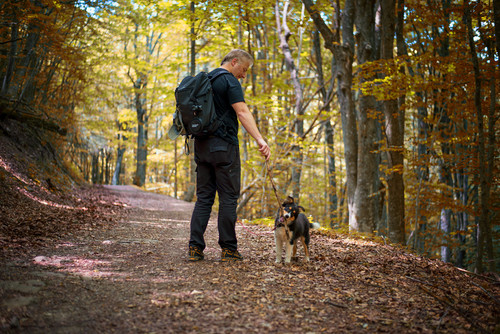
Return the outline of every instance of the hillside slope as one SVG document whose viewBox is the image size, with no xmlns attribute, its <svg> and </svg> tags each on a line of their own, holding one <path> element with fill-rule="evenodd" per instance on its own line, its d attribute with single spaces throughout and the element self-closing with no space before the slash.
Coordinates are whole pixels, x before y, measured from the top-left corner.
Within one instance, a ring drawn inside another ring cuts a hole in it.
<svg viewBox="0 0 500 334">
<path fill-rule="evenodd" d="M 82 229 L 108 225 L 117 220 L 108 211 L 118 210 L 107 198 L 103 200 L 102 189 L 90 187 L 81 181 L 69 170 L 52 144 L 54 134 L 10 119 L 2 119 L 0 126 L 0 241 L 1 257 L 15 256 L 29 251 L 33 247 L 39 247 L 55 242 L 61 237 Z"/>
</svg>

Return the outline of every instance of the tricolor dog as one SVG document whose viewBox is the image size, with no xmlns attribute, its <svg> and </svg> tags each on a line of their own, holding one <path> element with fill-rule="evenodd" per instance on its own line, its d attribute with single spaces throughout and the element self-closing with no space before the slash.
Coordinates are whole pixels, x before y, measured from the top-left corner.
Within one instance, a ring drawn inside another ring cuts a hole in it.
<svg viewBox="0 0 500 334">
<path fill-rule="evenodd" d="M 309 232 L 311 228 L 315 229 L 321 226 L 317 223 L 310 223 L 304 213 L 300 212 L 306 210 L 301 206 L 297 205 L 294 201 L 293 197 L 289 196 L 282 204 L 282 216 L 279 212 L 275 221 L 275 233 L 276 255 L 276 263 L 281 263 L 283 248 L 283 243 L 285 243 L 285 263 L 290 263 L 292 256 L 292 248 L 293 250 L 293 257 L 296 257 L 297 245 L 297 240 L 300 240 L 304 248 L 305 254 L 305 261 L 309 261 L 309 248 L 310 236 Z M 285 226 L 288 226 L 288 231 L 286 230 Z"/>
</svg>

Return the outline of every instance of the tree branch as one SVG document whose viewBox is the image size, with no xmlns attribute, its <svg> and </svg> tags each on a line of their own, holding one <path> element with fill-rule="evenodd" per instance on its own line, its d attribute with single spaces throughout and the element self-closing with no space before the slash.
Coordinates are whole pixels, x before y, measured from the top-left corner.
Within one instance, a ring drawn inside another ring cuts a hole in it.
<svg viewBox="0 0 500 334">
<path fill-rule="evenodd" d="M 336 39 L 335 35 L 332 31 L 324 21 L 320 14 L 319 10 L 316 9 L 314 4 L 312 0 L 302 0 L 302 2 L 305 6 L 306 9 L 310 15 L 314 22 L 316 27 L 321 34 L 325 42 L 325 48 L 329 49 L 333 54 L 334 50 L 334 44 Z"/>
<path fill-rule="evenodd" d="M 4 41 L 0 42 L 0 45 L 7 44 L 7 43 L 11 43 L 24 39 L 24 37 L 19 37 L 21 38 L 11 39 L 13 40 Z"/>
</svg>

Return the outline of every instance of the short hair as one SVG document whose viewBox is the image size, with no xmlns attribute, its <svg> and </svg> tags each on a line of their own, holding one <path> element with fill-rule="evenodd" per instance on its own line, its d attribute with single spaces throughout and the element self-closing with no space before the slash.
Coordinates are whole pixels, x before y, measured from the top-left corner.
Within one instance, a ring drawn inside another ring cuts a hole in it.
<svg viewBox="0 0 500 334">
<path fill-rule="evenodd" d="M 244 59 L 248 60 L 252 65 L 253 63 L 253 57 L 247 52 L 243 50 L 239 49 L 233 49 L 225 56 L 221 63 L 222 66 L 225 63 L 229 62 L 233 59 L 236 58 L 240 61 Z"/>
</svg>

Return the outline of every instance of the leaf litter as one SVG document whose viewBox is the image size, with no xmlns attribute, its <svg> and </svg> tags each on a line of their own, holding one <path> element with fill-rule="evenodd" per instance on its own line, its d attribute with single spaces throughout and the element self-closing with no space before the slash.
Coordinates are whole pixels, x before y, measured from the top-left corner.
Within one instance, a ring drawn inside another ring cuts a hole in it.
<svg viewBox="0 0 500 334">
<path fill-rule="evenodd" d="M 498 331 L 499 292 L 498 281 L 492 276 L 481 276 L 458 269 L 448 264 L 414 255 L 400 248 L 335 233 L 313 231 L 311 238 L 311 262 L 303 262 L 303 251 L 299 245 L 298 260 L 289 265 L 275 264 L 274 238 L 270 227 L 238 223 L 237 230 L 240 250 L 245 258 L 243 262 L 221 263 L 217 240 L 216 216 L 211 219 L 206 235 L 205 260 L 195 263 L 187 262 L 187 243 L 189 235 L 189 219 L 194 204 L 124 186 L 78 188 L 71 195 L 35 194 L 53 203 L 63 203 L 65 207 L 47 205 L 6 187 L 1 188 L 1 243 L 0 296 L 2 301 L 20 301 L 0 304 L 0 330 L 7 332 L 44 333 L 48 332 L 173 333 L 370 333 L 375 332 L 398 333 L 491 333 Z M 36 283 L 32 291 L 14 288 L 27 280 Z M 66 207 L 83 207 L 88 210 L 73 210 Z"/>
</svg>

